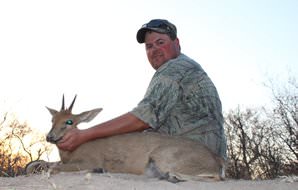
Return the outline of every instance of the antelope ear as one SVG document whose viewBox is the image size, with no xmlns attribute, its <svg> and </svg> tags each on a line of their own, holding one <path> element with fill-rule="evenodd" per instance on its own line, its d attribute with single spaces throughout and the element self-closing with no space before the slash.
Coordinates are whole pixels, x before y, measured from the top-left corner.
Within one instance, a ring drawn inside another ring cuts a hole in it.
<svg viewBox="0 0 298 190">
<path fill-rule="evenodd" d="M 95 109 L 88 111 L 83 112 L 78 115 L 77 115 L 79 119 L 79 122 L 88 122 L 94 119 L 97 115 L 99 113 L 102 111 L 102 108 L 99 108 Z"/>
<path fill-rule="evenodd" d="M 57 110 L 50 108 L 46 106 L 46 107 L 52 116 L 56 115 L 58 112 Z"/>
</svg>

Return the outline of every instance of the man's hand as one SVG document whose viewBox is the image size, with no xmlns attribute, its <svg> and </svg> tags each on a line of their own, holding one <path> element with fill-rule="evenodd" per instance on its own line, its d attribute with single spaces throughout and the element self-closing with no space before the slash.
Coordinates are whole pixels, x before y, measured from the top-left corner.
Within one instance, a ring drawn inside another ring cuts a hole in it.
<svg viewBox="0 0 298 190">
<path fill-rule="evenodd" d="M 62 140 L 59 141 L 57 145 L 59 149 L 66 151 L 72 151 L 74 150 L 83 143 L 82 135 L 82 131 L 76 128 L 73 128 L 67 132 L 63 137 Z"/>
</svg>

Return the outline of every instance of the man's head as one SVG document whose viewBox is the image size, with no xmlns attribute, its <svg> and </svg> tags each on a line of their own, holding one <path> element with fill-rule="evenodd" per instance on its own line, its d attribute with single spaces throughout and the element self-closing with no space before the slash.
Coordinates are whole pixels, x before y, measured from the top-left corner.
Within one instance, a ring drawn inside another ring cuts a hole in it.
<svg viewBox="0 0 298 190">
<path fill-rule="evenodd" d="M 147 31 L 153 31 L 159 33 L 166 34 L 173 40 L 175 40 L 177 37 L 177 30 L 174 24 L 173 24 L 166 20 L 162 19 L 154 19 L 149 22 L 143 25 L 142 26 L 138 31 L 137 34 L 137 41 L 140 43 L 144 43 L 145 41 L 145 36 Z"/>
<path fill-rule="evenodd" d="M 146 51 L 148 59 L 153 68 L 157 69 L 166 62 L 179 56 L 180 52 L 180 47 L 179 40 L 177 37 L 177 29 L 173 24 L 166 20 L 158 19 L 155 19 L 146 24 L 145 24 L 138 30 L 137 35 L 137 41 L 140 43 L 145 43 Z"/>
</svg>

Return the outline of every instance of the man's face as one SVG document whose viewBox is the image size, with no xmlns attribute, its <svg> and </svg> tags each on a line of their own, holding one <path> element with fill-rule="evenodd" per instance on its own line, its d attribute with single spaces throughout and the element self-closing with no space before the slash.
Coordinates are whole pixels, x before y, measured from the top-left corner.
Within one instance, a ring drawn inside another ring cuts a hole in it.
<svg viewBox="0 0 298 190">
<path fill-rule="evenodd" d="M 148 59 L 150 63 L 155 70 L 157 69 L 163 64 L 171 59 L 175 58 L 180 54 L 180 50 L 179 41 L 178 39 L 173 40 L 166 34 L 157 33 L 152 31 L 147 31 L 145 37 L 145 45 L 147 56 Z"/>
</svg>

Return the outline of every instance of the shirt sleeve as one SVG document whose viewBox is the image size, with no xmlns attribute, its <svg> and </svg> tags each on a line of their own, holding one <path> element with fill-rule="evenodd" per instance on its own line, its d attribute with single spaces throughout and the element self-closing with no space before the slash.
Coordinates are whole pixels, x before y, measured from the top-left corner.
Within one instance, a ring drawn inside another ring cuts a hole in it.
<svg viewBox="0 0 298 190">
<path fill-rule="evenodd" d="M 150 84 L 143 100 L 129 113 L 131 113 L 143 121 L 148 124 L 153 128 L 159 128 L 166 120 L 169 115 L 170 111 L 176 103 L 179 97 L 179 85 L 174 81 L 167 77 L 163 77 L 158 80 L 154 82 L 152 86 Z"/>
</svg>

